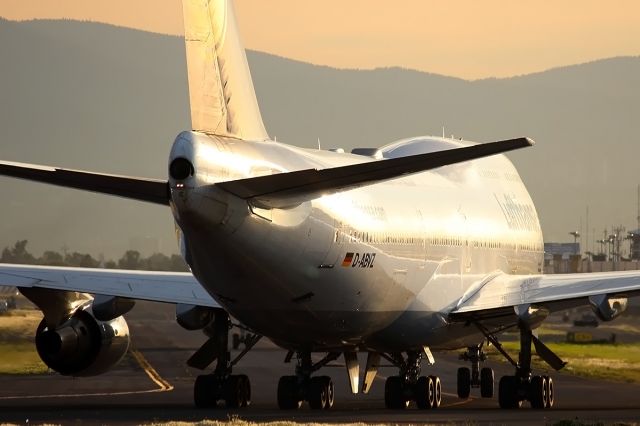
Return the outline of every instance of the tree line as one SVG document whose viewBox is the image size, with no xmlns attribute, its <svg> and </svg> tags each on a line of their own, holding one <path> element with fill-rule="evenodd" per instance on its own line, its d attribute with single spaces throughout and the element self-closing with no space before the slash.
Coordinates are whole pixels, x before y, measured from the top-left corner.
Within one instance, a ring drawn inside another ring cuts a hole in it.
<svg viewBox="0 0 640 426">
<path fill-rule="evenodd" d="M 170 256 L 160 253 L 155 253 L 147 257 L 142 257 L 138 251 L 128 250 L 117 260 L 99 260 L 86 253 L 73 252 L 63 253 L 51 250 L 45 251 L 40 257 L 36 257 L 27 250 L 28 240 L 19 240 L 11 247 L 5 247 L 0 258 L 0 263 L 23 264 L 95 268 L 118 269 L 164 271 L 185 272 L 189 270 L 181 256 L 175 254 Z"/>
</svg>

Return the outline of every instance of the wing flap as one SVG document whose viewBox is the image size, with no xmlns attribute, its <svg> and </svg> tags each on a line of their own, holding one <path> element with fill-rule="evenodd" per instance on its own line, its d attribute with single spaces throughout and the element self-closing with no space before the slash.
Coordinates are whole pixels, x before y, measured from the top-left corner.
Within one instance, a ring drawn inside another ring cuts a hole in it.
<svg viewBox="0 0 640 426">
<path fill-rule="evenodd" d="M 311 169 L 217 183 L 217 186 L 261 208 L 285 208 L 297 205 L 303 202 L 326 195 L 412 174 L 422 172 L 444 166 L 489 156 L 534 145 L 532 141 L 526 137 L 482 144 L 460 148 L 410 156 L 356 164 L 319 170 Z"/>
<path fill-rule="evenodd" d="M 168 206 L 170 197 L 167 181 L 97 173 L 30 164 L 0 161 L 0 175 L 29 180 L 60 186 L 123 197 Z"/>
<path fill-rule="evenodd" d="M 218 303 L 208 294 L 191 273 L 178 273 L 78 268 L 0 264 L 0 285 L 58 290 L 78 292 L 170 303 L 179 303 L 210 307 L 221 307 Z"/>
<path fill-rule="evenodd" d="M 623 272 L 587 273 L 571 274 L 533 275 L 529 276 L 498 274 L 491 279 L 486 280 L 475 290 L 463 297 L 449 315 L 451 320 L 492 319 L 515 315 L 513 308 L 521 305 L 532 304 L 543 306 L 552 312 L 573 307 L 589 305 L 589 297 L 601 295 L 618 295 L 630 297 L 640 295 L 640 271 L 625 271 Z"/>
</svg>

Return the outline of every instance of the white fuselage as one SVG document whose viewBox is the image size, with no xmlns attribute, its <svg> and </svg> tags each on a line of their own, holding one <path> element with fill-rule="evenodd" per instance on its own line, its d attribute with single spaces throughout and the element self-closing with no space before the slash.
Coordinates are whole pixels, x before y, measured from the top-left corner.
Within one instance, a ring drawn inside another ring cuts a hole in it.
<svg viewBox="0 0 640 426">
<path fill-rule="evenodd" d="M 320 169 L 374 160 L 373 158 L 349 154 L 298 148 L 274 142 L 250 142 L 215 137 L 186 131 L 176 138 L 169 161 L 183 156 L 194 165 L 194 175 L 180 185 L 171 181 L 172 209 L 180 232 L 183 254 L 199 281 L 221 305 L 247 326 L 289 348 L 327 349 L 349 346 L 382 350 L 428 345 L 437 348 L 453 348 L 480 341 L 476 328 L 449 325 L 445 317 L 461 298 L 494 273 L 538 274 L 542 271 L 543 251 L 542 235 L 533 202 L 513 165 L 503 155 L 467 162 L 315 199 L 288 209 L 258 209 L 214 186 L 218 182 L 310 168 Z M 384 159 L 462 147 L 471 144 L 431 136 L 399 141 L 379 149 Z"/>
</svg>

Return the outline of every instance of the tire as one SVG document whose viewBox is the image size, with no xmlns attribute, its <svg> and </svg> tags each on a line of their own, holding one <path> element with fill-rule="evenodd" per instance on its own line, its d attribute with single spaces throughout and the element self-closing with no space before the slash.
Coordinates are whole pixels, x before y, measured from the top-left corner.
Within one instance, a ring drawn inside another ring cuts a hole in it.
<svg viewBox="0 0 640 426">
<path fill-rule="evenodd" d="M 194 403 L 197 408 L 213 408 L 217 406 L 217 401 L 218 397 L 217 392 L 217 379 L 212 375 L 201 375 L 196 378 L 194 385 Z"/>
<path fill-rule="evenodd" d="M 399 376 L 392 376 L 388 377 L 385 383 L 385 404 L 386 408 L 393 409 L 405 409 L 408 405 L 409 401 L 405 398 L 402 380 Z"/>
<path fill-rule="evenodd" d="M 327 404 L 328 391 L 325 380 L 321 377 L 311 377 L 309 387 L 308 400 L 309 404 L 312 409 L 324 409 Z"/>
<path fill-rule="evenodd" d="M 546 407 L 544 408 L 552 408 L 554 404 L 555 395 L 554 392 L 555 392 L 553 380 L 551 377 L 545 376 L 546 380 L 546 392 L 547 396 Z"/>
<path fill-rule="evenodd" d="M 225 383 L 224 388 L 224 397 L 227 408 L 239 408 L 246 404 L 245 397 L 244 381 L 242 380 L 241 376 L 233 375 L 228 377 Z"/>
<path fill-rule="evenodd" d="M 512 409 L 521 407 L 521 402 L 517 393 L 517 380 L 515 376 L 503 376 L 499 383 L 499 404 L 500 408 L 507 409 Z"/>
<path fill-rule="evenodd" d="M 331 378 L 328 376 L 322 376 L 322 378 L 325 382 L 325 385 L 327 389 L 327 401 L 325 407 L 325 409 L 330 409 L 333 407 L 334 403 L 335 392 L 334 391 L 334 385 Z"/>
<path fill-rule="evenodd" d="M 420 376 L 418 380 L 414 387 L 414 398 L 419 409 L 430 409 L 434 407 L 435 391 L 434 387 L 434 383 L 431 377 Z"/>
<path fill-rule="evenodd" d="M 462 399 L 466 399 L 469 397 L 471 389 L 471 375 L 470 368 L 462 367 L 457 370 L 457 391 L 458 397 Z"/>
<path fill-rule="evenodd" d="M 240 375 L 238 376 L 242 382 L 242 387 L 244 395 L 243 399 L 243 403 L 240 407 L 248 407 L 251 403 L 251 384 L 248 376 L 244 375 Z"/>
<path fill-rule="evenodd" d="M 279 380 L 277 391 L 277 399 L 279 408 L 285 410 L 299 409 L 303 401 L 299 397 L 298 385 L 296 376 L 282 376 Z"/>
<path fill-rule="evenodd" d="M 441 404 L 442 398 L 442 386 L 440 378 L 437 376 L 430 376 L 434 384 L 434 403 L 433 408 L 439 408 Z"/>
<path fill-rule="evenodd" d="M 532 408 L 537 409 L 544 409 L 548 400 L 546 393 L 547 384 L 545 378 L 541 376 L 533 376 L 530 383 L 529 388 L 529 400 Z"/>
<path fill-rule="evenodd" d="M 481 373 L 481 384 L 480 388 L 481 392 L 481 397 L 486 398 L 492 398 L 494 395 L 494 371 L 490 368 L 482 368 Z"/>
</svg>

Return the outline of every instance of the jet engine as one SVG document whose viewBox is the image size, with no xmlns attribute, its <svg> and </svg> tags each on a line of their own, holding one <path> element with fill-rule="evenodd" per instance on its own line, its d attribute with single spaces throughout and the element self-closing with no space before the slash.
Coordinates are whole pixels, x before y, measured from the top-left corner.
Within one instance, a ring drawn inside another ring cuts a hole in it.
<svg viewBox="0 0 640 426">
<path fill-rule="evenodd" d="M 614 296 L 603 294 L 604 295 L 589 296 L 589 302 L 592 309 L 599 319 L 603 321 L 611 321 L 626 311 L 627 307 L 627 298 L 623 296 Z"/>
<path fill-rule="evenodd" d="M 82 308 L 75 311 L 73 315 L 56 327 L 50 327 L 44 318 L 37 329 L 35 341 L 38 353 L 43 362 L 50 368 L 63 375 L 74 376 L 94 376 L 105 372 L 121 360 L 128 350 L 130 340 L 128 327 L 124 318 L 120 316 L 109 321 L 100 321 L 88 310 Z"/>
</svg>

